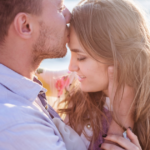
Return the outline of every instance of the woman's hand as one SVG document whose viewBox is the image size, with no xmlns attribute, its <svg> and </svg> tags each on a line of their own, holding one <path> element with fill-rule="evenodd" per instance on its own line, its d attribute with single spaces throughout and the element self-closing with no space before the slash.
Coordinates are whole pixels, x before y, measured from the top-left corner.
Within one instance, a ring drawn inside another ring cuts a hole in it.
<svg viewBox="0 0 150 150">
<path fill-rule="evenodd" d="M 128 127 L 127 131 L 127 135 L 130 140 L 130 141 L 120 136 L 114 135 L 109 135 L 106 137 L 104 139 L 110 142 L 116 143 L 117 144 L 104 143 L 101 145 L 101 149 L 108 150 L 142 150 L 137 137 Z"/>
</svg>

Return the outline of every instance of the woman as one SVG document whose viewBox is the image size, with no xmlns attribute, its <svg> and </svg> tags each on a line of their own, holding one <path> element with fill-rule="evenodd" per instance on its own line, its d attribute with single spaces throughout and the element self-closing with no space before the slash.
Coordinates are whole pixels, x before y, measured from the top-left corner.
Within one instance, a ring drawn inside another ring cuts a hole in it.
<svg viewBox="0 0 150 150">
<path fill-rule="evenodd" d="M 70 43 L 69 44 L 72 56 L 69 69 L 76 72 L 79 76 L 80 88 L 77 82 L 74 87 L 68 90 L 68 86 L 64 86 L 67 92 L 65 99 L 61 104 L 65 102 L 65 108 L 58 110 L 62 114 L 67 114 L 69 118 L 69 125 L 79 134 L 84 133 L 85 137 L 90 139 L 92 143 L 90 147 L 93 149 L 97 149 L 101 146 L 101 149 L 115 149 L 119 150 L 126 149 L 137 149 L 148 150 L 150 146 L 150 92 L 149 87 L 150 83 L 150 32 L 148 28 L 148 25 L 142 11 L 134 4 L 128 0 L 91 0 L 85 1 L 83 0 L 78 6 L 74 8 L 71 25 Z M 114 85 L 110 89 L 108 78 L 108 69 L 110 65 L 114 67 L 113 73 Z M 114 119 L 110 122 L 109 113 L 104 107 L 108 96 L 110 99 L 110 105 L 109 109 L 113 109 L 112 117 Z M 93 132 L 91 140 L 84 128 L 88 122 L 90 128 L 91 127 Z M 127 134 L 131 142 L 120 136 L 128 127 L 132 127 L 133 133 L 128 129 Z M 103 128 L 104 130 L 104 122 L 108 125 L 108 129 L 106 129 L 108 136 L 104 135 Z M 100 141 L 102 138 L 102 134 L 106 142 Z M 57 87 L 58 93 L 62 93 L 59 87 L 58 89 Z M 67 81 L 67 76 L 62 80 Z M 107 142 L 108 141 L 114 142 L 112 144 Z M 135 135 L 137 135 L 139 142 L 138 141 Z M 63 82 L 67 85 L 67 82 Z M 110 135 L 112 134 L 118 134 L 116 135 Z"/>
</svg>

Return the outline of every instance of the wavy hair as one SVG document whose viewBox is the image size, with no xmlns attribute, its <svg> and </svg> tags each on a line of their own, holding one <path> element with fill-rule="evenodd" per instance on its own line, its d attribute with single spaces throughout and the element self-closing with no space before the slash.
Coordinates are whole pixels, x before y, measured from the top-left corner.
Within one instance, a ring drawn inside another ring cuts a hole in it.
<svg viewBox="0 0 150 150">
<path fill-rule="evenodd" d="M 127 84 L 133 87 L 135 91 L 135 96 L 132 105 L 135 109 L 133 114 L 134 122 L 134 126 L 133 131 L 138 137 L 143 150 L 148 150 L 150 146 L 150 79 L 150 31 L 145 17 L 145 13 L 135 4 L 130 0 L 83 0 L 73 9 L 71 26 L 73 26 L 78 37 L 86 51 L 94 58 L 98 61 L 98 57 L 104 58 L 114 65 L 115 73 L 115 78 L 118 82 L 118 89 L 126 84 Z M 68 114 L 71 125 L 77 131 L 78 124 L 84 126 L 86 121 L 90 121 L 92 127 L 94 132 L 93 136 L 95 140 L 98 135 L 98 131 L 102 131 L 102 127 L 101 118 L 104 114 L 103 113 L 103 106 L 105 102 L 104 96 L 101 92 L 93 93 L 83 93 L 76 85 L 76 89 L 72 96 L 65 99 L 67 106 L 71 103 L 71 107 L 67 107 L 64 109 L 59 110 L 59 112 Z M 117 76 L 119 73 L 119 77 Z"/>
</svg>

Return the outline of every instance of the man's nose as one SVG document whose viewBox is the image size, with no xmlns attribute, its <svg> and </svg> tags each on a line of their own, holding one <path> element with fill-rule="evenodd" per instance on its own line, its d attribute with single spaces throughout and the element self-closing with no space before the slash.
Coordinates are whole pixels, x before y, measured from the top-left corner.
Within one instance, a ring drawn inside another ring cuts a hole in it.
<svg viewBox="0 0 150 150">
<path fill-rule="evenodd" d="M 71 18 L 72 16 L 69 10 L 68 9 L 67 7 L 63 12 L 64 14 L 64 16 L 66 20 L 66 24 L 70 23 Z"/>
</svg>

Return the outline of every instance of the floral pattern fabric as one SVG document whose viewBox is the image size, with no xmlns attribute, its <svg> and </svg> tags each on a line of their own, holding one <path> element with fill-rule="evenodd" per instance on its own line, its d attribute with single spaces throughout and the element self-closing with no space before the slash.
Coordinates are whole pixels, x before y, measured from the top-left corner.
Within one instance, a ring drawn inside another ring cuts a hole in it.
<svg viewBox="0 0 150 150">
<path fill-rule="evenodd" d="M 40 79 L 43 84 L 43 85 L 47 90 L 48 88 L 47 96 L 60 98 L 63 97 L 63 98 L 67 96 L 67 94 L 70 94 L 70 92 L 74 87 L 74 83 L 77 79 L 77 77 L 76 73 L 70 72 L 68 70 L 55 72 L 41 69 L 38 69 L 36 73 L 36 76 Z M 94 145 L 94 150 L 100 150 L 99 144 L 100 146 L 104 141 L 102 135 L 102 133 L 100 133 L 98 138 L 95 142 Z M 108 122 L 104 119 L 102 120 L 103 128 L 103 134 L 107 134 L 108 128 Z M 104 107 L 104 113 L 105 113 L 107 117 L 109 122 L 111 121 L 111 117 L 110 112 L 106 109 Z M 91 150 L 91 146 L 89 146 L 89 150 Z M 86 140 L 85 143 L 87 142 Z"/>
</svg>

